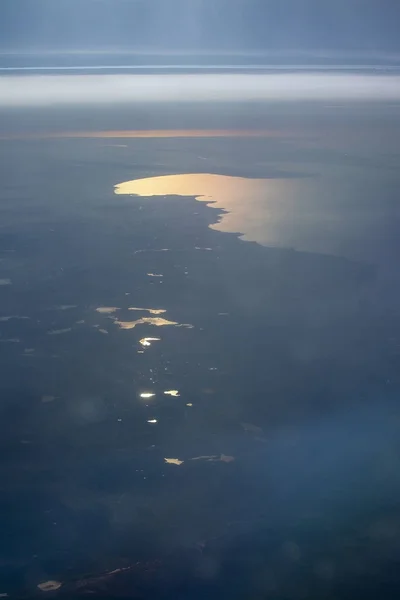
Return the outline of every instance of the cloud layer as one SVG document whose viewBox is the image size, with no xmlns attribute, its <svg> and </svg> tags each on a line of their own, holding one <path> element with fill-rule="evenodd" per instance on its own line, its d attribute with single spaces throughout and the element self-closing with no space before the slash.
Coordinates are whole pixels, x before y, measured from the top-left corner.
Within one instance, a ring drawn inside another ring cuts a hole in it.
<svg viewBox="0 0 400 600">
<path fill-rule="evenodd" d="M 395 75 L 340 74 L 327 73 L 285 73 L 281 74 L 214 74 L 118 75 L 84 75 L 8 76 L 0 77 L 0 107 L 11 107 L 148 102 L 185 102 L 262 100 L 269 101 L 293 101 L 306 100 L 323 101 L 336 100 L 395 101 L 400 100 L 400 77 Z"/>
</svg>

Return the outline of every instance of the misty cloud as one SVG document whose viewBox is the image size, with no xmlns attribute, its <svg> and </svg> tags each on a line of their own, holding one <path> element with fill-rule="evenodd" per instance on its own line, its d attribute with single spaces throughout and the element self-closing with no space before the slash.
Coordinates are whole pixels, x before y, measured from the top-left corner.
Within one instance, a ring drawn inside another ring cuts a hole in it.
<svg viewBox="0 0 400 600">
<path fill-rule="evenodd" d="M 24 76 L 16 77 L 4 76 L 0 78 L 0 107 L 98 104 L 111 103 L 156 102 L 241 101 L 245 100 L 286 101 L 313 100 L 317 101 L 336 100 L 363 100 L 368 101 L 381 100 L 400 101 L 400 76 L 315 73 L 288 73 L 286 74 L 233 74 L 157 75 L 116 75 Z"/>
</svg>

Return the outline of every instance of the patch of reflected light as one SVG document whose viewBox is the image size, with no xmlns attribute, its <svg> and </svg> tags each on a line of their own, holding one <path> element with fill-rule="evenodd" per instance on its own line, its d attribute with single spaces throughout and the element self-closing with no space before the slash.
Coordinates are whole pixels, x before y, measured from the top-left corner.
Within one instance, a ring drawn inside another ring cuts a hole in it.
<svg viewBox="0 0 400 600">
<path fill-rule="evenodd" d="M 193 458 L 189 460 L 195 461 L 202 460 L 202 461 L 211 462 L 223 462 L 228 463 L 232 462 L 236 459 L 232 456 L 221 454 L 222 455 L 201 456 Z"/>
<path fill-rule="evenodd" d="M 165 393 L 163 394 L 168 395 L 175 397 L 179 397 L 180 395 L 178 390 L 167 390 L 163 392 Z"/>
<path fill-rule="evenodd" d="M 151 398 L 155 396 L 155 393 L 149 392 L 143 392 L 138 396 L 143 399 L 147 399 Z"/>
<path fill-rule="evenodd" d="M 160 341 L 161 338 L 153 337 L 145 337 L 147 338 L 143 338 L 138 342 L 144 347 L 149 347 L 151 346 L 151 342 L 156 341 Z"/>
<path fill-rule="evenodd" d="M 96 311 L 101 314 L 110 314 L 114 313 L 118 310 L 121 310 L 117 307 L 111 307 L 104 306 L 96 308 Z"/>
<path fill-rule="evenodd" d="M 51 330 L 46 333 L 49 335 L 58 335 L 66 333 L 71 331 L 73 329 L 69 328 L 65 328 L 63 329 L 55 330 Z"/>
<path fill-rule="evenodd" d="M 114 323 L 124 330 L 129 330 L 134 328 L 139 325 L 143 325 L 147 324 L 159 327 L 162 326 L 173 326 L 180 327 L 193 328 L 193 325 L 187 324 L 182 324 L 159 317 L 144 317 L 134 321 L 120 321 L 116 320 Z"/>
<path fill-rule="evenodd" d="M 206 173 L 178 174 L 139 179 L 122 182 L 115 186 L 114 191 L 116 195 L 135 195 L 141 197 L 164 196 L 177 196 L 194 198 L 218 210 L 218 218 L 209 228 L 219 231 L 239 233 L 243 239 L 266 245 L 276 244 L 283 245 L 278 225 L 285 224 L 284 218 L 287 213 L 299 206 L 299 199 L 310 196 L 310 184 L 307 178 L 289 178 L 248 178 Z"/>
<path fill-rule="evenodd" d="M 53 580 L 49 580 L 49 581 L 44 582 L 37 585 L 38 588 L 43 592 L 52 592 L 57 590 L 61 588 L 63 584 L 61 582 Z"/>
<path fill-rule="evenodd" d="M 128 310 L 131 311 L 136 311 L 147 312 L 155 315 L 167 313 L 165 309 L 141 308 L 139 307 L 129 307 Z"/>
<path fill-rule="evenodd" d="M 12 315 L 10 316 L 6 316 L 0 317 L 0 321 L 3 322 L 7 322 L 7 321 L 15 319 L 16 320 L 27 320 L 30 318 L 26 316 Z"/>
<path fill-rule="evenodd" d="M 279 138 L 286 137 L 285 133 L 278 130 L 246 129 L 177 129 L 170 130 L 165 129 L 161 130 L 120 130 L 98 131 L 66 131 L 47 133 L 33 134 L 29 137 L 50 139 L 55 138 L 68 138 L 121 139 L 174 138 L 262 138 L 266 137 L 271 138 Z M 12 139 L 19 138 L 16 134 Z M 1 139 L 9 139 L 8 135 L 6 138 L 2 137 Z"/>
<path fill-rule="evenodd" d="M 55 307 L 55 310 L 62 310 L 62 311 L 66 310 L 70 310 L 78 307 L 76 306 L 78 305 L 60 305 Z"/>
<path fill-rule="evenodd" d="M 169 252 L 172 250 L 167 248 L 163 248 L 161 249 L 140 249 L 133 252 L 133 254 L 137 254 L 151 252 Z"/>
<path fill-rule="evenodd" d="M 190 460 L 195 461 L 202 460 L 209 461 L 213 461 L 219 458 L 219 455 L 204 455 L 196 457 L 190 459 Z"/>
<path fill-rule="evenodd" d="M 164 458 L 164 460 L 167 464 L 171 464 L 179 466 L 183 464 L 184 462 L 184 461 L 177 458 Z"/>
</svg>

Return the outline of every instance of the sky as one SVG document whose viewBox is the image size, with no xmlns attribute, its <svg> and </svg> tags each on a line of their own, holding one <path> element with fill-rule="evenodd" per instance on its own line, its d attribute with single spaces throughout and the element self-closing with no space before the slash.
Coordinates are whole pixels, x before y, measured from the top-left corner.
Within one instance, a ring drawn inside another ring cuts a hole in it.
<svg viewBox="0 0 400 600">
<path fill-rule="evenodd" d="M 369 55 L 380 54 L 400 54 L 400 37 L 398 33 L 400 18 L 400 0 L 0 0 L 0 52 L 50 51 L 54 52 L 88 50 L 106 51 L 115 50 L 162 52 L 256 52 L 306 54 L 326 52 L 349 55 L 356 53 Z"/>
</svg>

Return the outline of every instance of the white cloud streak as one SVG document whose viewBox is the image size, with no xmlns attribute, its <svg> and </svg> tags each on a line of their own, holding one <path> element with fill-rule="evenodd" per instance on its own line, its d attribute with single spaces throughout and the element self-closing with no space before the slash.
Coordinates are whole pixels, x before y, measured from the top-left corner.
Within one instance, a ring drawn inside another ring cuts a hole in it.
<svg viewBox="0 0 400 600">
<path fill-rule="evenodd" d="M 400 76 L 340 73 L 280 73 L 278 74 L 205 74 L 95 75 L 52 75 L 4 76 L 0 77 L 0 107 L 19 107 L 65 105 L 73 105 L 157 102 L 198 102 L 215 101 L 219 102 L 252 100 L 263 101 L 299 101 L 303 100 L 318 101 L 336 100 L 351 101 L 400 101 Z"/>
</svg>

